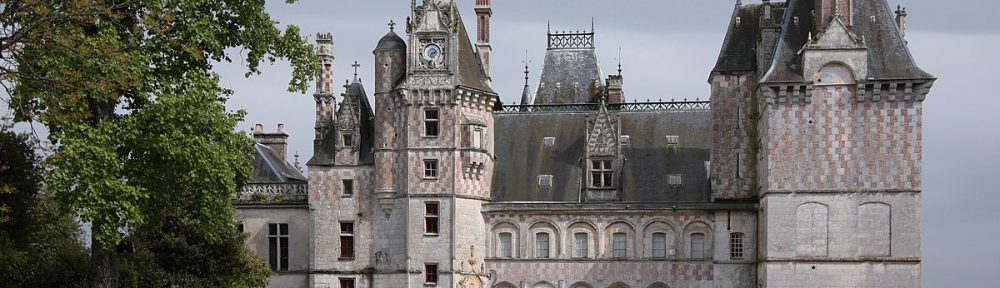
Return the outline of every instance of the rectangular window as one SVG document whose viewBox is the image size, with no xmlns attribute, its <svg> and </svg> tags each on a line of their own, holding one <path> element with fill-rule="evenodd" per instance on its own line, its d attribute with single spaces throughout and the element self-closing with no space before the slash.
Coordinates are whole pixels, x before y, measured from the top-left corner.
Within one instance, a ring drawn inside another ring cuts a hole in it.
<svg viewBox="0 0 1000 288">
<path fill-rule="evenodd" d="M 668 185 L 673 186 L 678 186 L 682 185 L 682 176 L 679 174 L 670 174 L 672 175 L 668 175 Z"/>
<path fill-rule="evenodd" d="M 512 258 L 512 234 L 505 232 L 499 234 L 500 248 L 500 255 L 498 255 L 502 258 Z"/>
<path fill-rule="evenodd" d="M 551 175 L 539 175 L 538 178 L 538 186 L 541 188 L 551 188 L 553 185 L 553 176 Z"/>
<path fill-rule="evenodd" d="M 675 135 L 667 135 L 666 137 L 666 141 L 668 145 L 678 145 L 679 143 L 679 136 Z"/>
<path fill-rule="evenodd" d="M 244 229 L 244 224 L 241 222 L 237 224 L 237 228 L 238 232 L 242 233 L 245 232 Z"/>
<path fill-rule="evenodd" d="M 573 258 L 584 258 L 588 257 L 588 237 L 587 233 L 574 233 L 574 253 Z"/>
<path fill-rule="evenodd" d="M 743 241 L 744 237 L 743 233 L 735 233 L 730 233 L 730 258 L 733 260 L 740 260 L 744 258 L 744 246 Z"/>
<path fill-rule="evenodd" d="M 428 284 L 436 284 L 438 280 L 438 265 L 436 264 L 425 264 L 425 283 Z"/>
<path fill-rule="evenodd" d="M 439 135 L 439 111 L 435 109 L 429 109 L 424 111 L 425 136 L 431 137 L 435 137 Z"/>
<path fill-rule="evenodd" d="M 695 233 L 691 235 L 691 260 L 700 260 L 705 258 L 705 235 L 701 233 Z"/>
<path fill-rule="evenodd" d="M 625 258 L 627 249 L 627 238 L 625 233 L 612 233 L 613 251 L 613 258 Z"/>
<path fill-rule="evenodd" d="M 354 146 L 353 135 L 354 134 L 348 133 L 343 133 L 342 135 L 343 143 L 344 147 L 350 147 Z"/>
<path fill-rule="evenodd" d="M 355 255 L 354 252 L 354 226 L 352 222 L 341 222 L 340 225 L 340 258 L 345 259 L 353 259 Z"/>
<path fill-rule="evenodd" d="M 481 127 L 475 127 L 472 134 L 471 138 L 471 143 L 473 148 L 481 149 L 485 149 L 484 144 L 483 146 L 484 140 L 484 129 Z"/>
<path fill-rule="evenodd" d="M 549 258 L 550 253 L 549 252 L 550 244 L 549 233 L 543 233 L 537 233 L 536 236 L 535 246 L 536 254 L 536 258 Z"/>
<path fill-rule="evenodd" d="M 666 233 L 652 233 L 652 258 L 666 258 Z"/>
<path fill-rule="evenodd" d="M 434 159 L 424 159 L 424 179 L 438 179 L 438 160 Z"/>
<path fill-rule="evenodd" d="M 425 205 L 425 234 L 429 234 L 436 235 L 439 233 L 438 225 L 439 215 L 439 204 L 436 202 L 426 202 Z"/>
<path fill-rule="evenodd" d="M 268 247 L 269 251 L 269 260 L 270 268 L 274 271 L 288 271 L 288 258 L 289 238 L 288 223 L 270 223 L 268 226 L 268 239 L 269 243 Z"/>
<path fill-rule="evenodd" d="M 341 195 L 345 197 L 349 197 L 353 196 L 354 192 L 354 187 L 353 180 L 351 179 L 344 179 L 343 181 L 342 179 L 343 195 Z"/>
<path fill-rule="evenodd" d="M 592 188 L 611 188 L 613 184 L 613 177 L 612 160 L 592 160 L 591 163 Z"/>
<path fill-rule="evenodd" d="M 353 278 L 339 278 L 339 288 L 355 288 L 355 279 Z"/>
</svg>

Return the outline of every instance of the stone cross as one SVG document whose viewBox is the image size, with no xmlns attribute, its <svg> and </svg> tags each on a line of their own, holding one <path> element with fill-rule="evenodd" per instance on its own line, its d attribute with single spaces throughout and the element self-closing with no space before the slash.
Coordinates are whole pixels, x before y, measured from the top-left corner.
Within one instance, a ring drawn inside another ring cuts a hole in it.
<svg viewBox="0 0 1000 288">
<path fill-rule="evenodd" d="M 356 61 L 355 60 L 354 64 L 350 65 L 354 68 L 354 79 L 357 80 L 357 75 L 358 75 L 357 71 L 360 66 L 360 64 Z"/>
<path fill-rule="evenodd" d="M 394 26 L 397 24 L 392 20 L 390 20 L 388 25 L 389 25 L 391 31 L 394 30 Z"/>
</svg>

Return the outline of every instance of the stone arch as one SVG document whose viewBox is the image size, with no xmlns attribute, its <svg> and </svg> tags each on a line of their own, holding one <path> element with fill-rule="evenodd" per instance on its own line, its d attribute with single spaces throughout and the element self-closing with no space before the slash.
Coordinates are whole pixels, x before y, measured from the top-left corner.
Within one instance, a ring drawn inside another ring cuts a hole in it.
<svg viewBox="0 0 1000 288">
<path fill-rule="evenodd" d="M 858 206 L 857 229 L 859 251 L 861 256 L 890 256 L 891 252 L 891 205 L 883 202 L 866 202 Z"/>
<path fill-rule="evenodd" d="M 623 282 L 616 282 L 607 287 L 610 288 L 629 288 L 631 287 L 627 284 Z"/>
<path fill-rule="evenodd" d="M 509 282 L 504 281 L 494 285 L 493 288 L 518 288 L 517 286 Z"/>
<path fill-rule="evenodd" d="M 662 258 L 660 257 L 654 257 L 653 249 L 659 247 L 654 247 L 653 242 L 653 235 L 656 233 L 661 233 L 665 234 L 664 258 L 670 258 L 676 255 L 677 232 L 673 225 L 668 220 L 660 218 L 657 218 L 646 222 L 643 228 L 643 246 L 642 257 L 647 258 Z"/>
<path fill-rule="evenodd" d="M 625 245 L 626 249 L 624 258 L 628 259 L 635 258 L 636 238 L 636 231 L 633 224 L 625 220 L 615 220 L 606 225 L 603 233 L 604 242 L 603 249 L 605 257 L 610 258 L 614 258 L 614 242 L 613 235 L 619 233 L 624 233 L 626 241 Z"/>
<path fill-rule="evenodd" d="M 569 288 L 595 288 L 590 284 L 588 283 L 583 281 L 579 281 L 569 286 Z"/>
<path fill-rule="evenodd" d="M 528 258 L 539 258 L 539 247 L 537 247 L 539 242 L 538 233 L 548 233 L 549 240 L 548 251 L 549 253 L 548 258 L 557 258 L 560 254 L 560 244 L 563 238 L 561 237 L 562 231 L 555 224 L 547 220 L 536 220 L 528 227 L 528 238 L 525 242 L 527 248 Z"/>
<path fill-rule="evenodd" d="M 796 230 L 796 255 L 801 256 L 824 257 L 828 255 L 828 228 L 829 216 L 828 206 L 824 204 L 816 202 L 809 202 L 799 205 L 796 209 L 796 220 L 795 224 Z"/>
<path fill-rule="evenodd" d="M 813 83 L 816 85 L 848 85 L 856 83 L 856 78 L 853 69 L 848 65 L 842 62 L 836 61 L 832 61 L 827 63 L 826 63 L 818 69 L 814 76 Z"/>
<path fill-rule="evenodd" d="M 530 286 L 533 288 L 555 288 L 555 285 L 552 284 L 546 281 L 540 281 Z"/>
<path fill-rule="evenodd" d="M 501 241 L 501 234 L 506 233 L 511 233 L 511 258 L 519 258 L 518 248 L 520 243 L 519 239 L 520 232 L 520 228 L 516 223 L 505 221 L 493 225 L 489 239 L 491 247 L 489 254 L 491 257 L 498 258 L 504 258 L 501 254 L 502 245 Z"/>
<path fill-rule="evenodd" d="M 571 258 L 581 258 L 577 255 L 576 244 L 576 233 L 586 233 L 587 244 L 584 258 L 595 258 L 597 250 L 600 244 L 598 241 L 600 238 L 597 233 L 597 226 L 591 222 L 586 220 L 578 220 L 567 226 L 564 239 L 565 239 L 565 246 L 568 251 L 567 252 Z"/>
<path fill-rule="evenodd" d="M 646 287 L 648 288 L 670 288 L 669 286 L 662 282 L 656 282 L 652 284 L 648 286 Z"/>
<path fill-rule="evenodd" d="M 700 220 L 696 220 L 685 225 L 682 237 L 683 241 L 682 249 L 687 259 L 700 260 L 705 260 L 712 259 L 713 251 L 713 238 L 711 226 Z M 701 245 L 697 245 L 699 241 Z M 700 247 L 700 251 L 696 250 Z"/>
</svg>

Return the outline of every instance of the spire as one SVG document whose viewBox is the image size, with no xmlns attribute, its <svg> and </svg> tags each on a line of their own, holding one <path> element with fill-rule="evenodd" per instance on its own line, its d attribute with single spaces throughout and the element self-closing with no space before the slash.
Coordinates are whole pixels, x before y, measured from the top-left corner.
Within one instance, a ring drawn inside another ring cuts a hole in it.
<svg viewBox="0 0 1000 288">
<path fill-rule="evenodd" d="M 351 65 L 354 69 L 354 77 L 353 81 L 356 82 L 358 82 L 358 76 L 357 78 L 358 73 L 358 69 L 360 66 L 360 64 L 356 61 Z"/>
<path fill-rule="evenodd" d="M 528 52 L 529 51 L 525 50 L 524 66 L 525 82 L 524 87 L 522 92 L 521 105 L 529 105 L 533 104 L 533 101 L 529 85 L 529 65 L 530 61 L 528 58 Z"/>
<path fill-rule="evenodd" d="M 622 52 L 621 54 L 622 49 L 620 45 L 618 53 L 618 75 L 621 76 L 622 74 Z"/>
</svg>

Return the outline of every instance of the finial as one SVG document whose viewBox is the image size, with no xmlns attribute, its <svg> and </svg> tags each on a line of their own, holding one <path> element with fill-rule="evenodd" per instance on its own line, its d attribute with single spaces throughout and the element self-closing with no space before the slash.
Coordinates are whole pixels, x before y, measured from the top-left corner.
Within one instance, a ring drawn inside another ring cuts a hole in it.
<svg viewBox="0 0 1000 288">
<path fill-rule="evenodd" d="M 736 3 L 737 6 L 741 6 L 742 5 L 742 1 L 741 0 L 737 0 Z"/>
<path fill-rule="evenodd" d="M 300 173 L 302 170 L 299 159 L 300 156 L 297 150 L 294 155 L 294 166 Z"/>
<path fill-rule="evenodd" d="M 591 29 L 591 33 L 594 33 L 595 31 L 594 27 L 595 27 L 594 23 L 594 19 L 592 16 L 591 23 L 592 24 L 591 27 L 592 25 Z"/>
<path fill-rule="evenodd" d="M 394 31 L 394 26 L 397 24 L 392 20 L 390 20 L 388 24 L 389 28 L 390 26 L 390 31 Z"/>
<path fill-rule="evenodd" d="M 551 25 L 550 21 L 547 21 L 547 33 L 551 34 Z"/>
<path fill-rule="evenodd" d="M 524 60 L 525 68 L 524 72 L 525 76 L 525 86 L 529 86 L 528 85 L 529 76 L 528 78 L 529 72 L 529 68 L 528 51 L 526 48 L 525 52 L 525 56 Z"/>
<path fill-rule="evenodd" d="M 350 65 L 354 68 L 354 80 L 357 81 L 358 79 L 357 74 L 358 76 L 358 71 L 357 71 L 360 66 L 360 64 L 356 61 L 355 60 L 354 64 Z"/>
<path fill-rule="evenodd" d="M 621 54 L 622 49 L 620 45 L 618 53 L 618 75 L 621 76 L 622 74 L 622 52 Z"/>
</svg>

